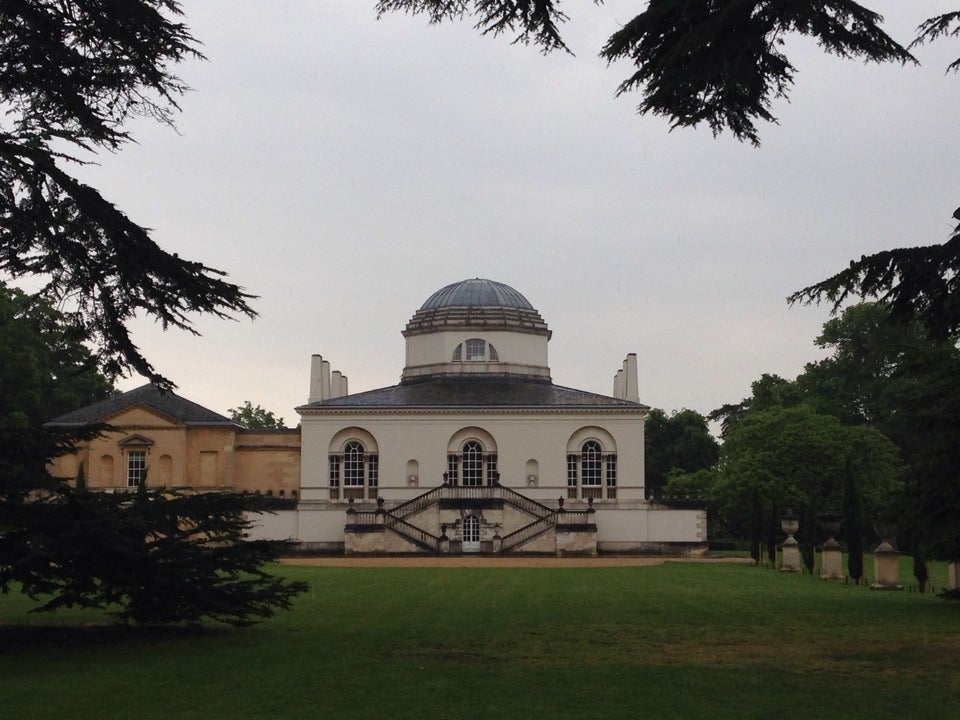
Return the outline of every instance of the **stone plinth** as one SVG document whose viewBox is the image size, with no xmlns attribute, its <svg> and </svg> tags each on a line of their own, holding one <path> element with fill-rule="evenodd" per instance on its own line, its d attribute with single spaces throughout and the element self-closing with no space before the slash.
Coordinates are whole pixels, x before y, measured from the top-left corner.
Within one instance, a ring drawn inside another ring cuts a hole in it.
<svg viewBox="0 0 960 720">
<path fill-rule="evenodd" d="M 884 539 L 874 550 L 873 557 L 875 582 L 871 585 L 871 589 L 892 590 L 903 590 L 903 586 L 899 584 L 899 553 L 890 541 Z"/>
<path fill-rule="evenodd" d="M 782 546 L 782 550 L 781 571 L 788 572 L 802 572 L 802 560 L 798 541 L 790 535 L 784 542 Z"/>
<path fill-rule="evenodd" d="M 843 561 L 842 554 L 839 543 L 832 539 L 824 543 L 822 551 L 822 558 L 821 579 L 834 580 L 842 580 L 846 577 L 843 571 Z"/>
</svg>

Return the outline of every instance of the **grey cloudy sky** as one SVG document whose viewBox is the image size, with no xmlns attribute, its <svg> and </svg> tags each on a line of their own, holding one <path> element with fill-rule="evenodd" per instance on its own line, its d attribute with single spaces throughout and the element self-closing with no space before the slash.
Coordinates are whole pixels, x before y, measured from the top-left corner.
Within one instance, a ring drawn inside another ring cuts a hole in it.
<svg viewBox="0 0 960 720">
<path fill-rule="evenodd" d="M 371 0 L 184 0 L 188 22 L 209 60 L 184 64 L 179 74 L 194 90 L 183 99 L 177 133 L 143 119 L 132 127 L 137 141 L 84 173 L 168 249 L 227 271 L 233 280 L 259 296 L 257 321 L 197 319 L 201 339 L 138 321 L 135 337 L 150 359 L 180 386 L 180 393 L 221 413 L 249 398 L 296 424 L 295 406 L 306 401 L 310 353 L 320 353 L 349 376 L 352 393 L 397 382 L 403 363 L 402 327 L 424 300 L 439 287 L 470 277 L 488 277 L 516 287 L 537 307 L 553 331 L 549 357 L 555 383 L 609 394 L 614 373 L 628 351 L 639 355 L 641 401 L 670 410 L 686 407 L 705 412 L 749 394 L 749 384 L 766 371 L 792 378 L 820 354 L 812 343 L 828 313 L 826 308 L 787 308 L 786 295 L 843 268 L 851 259 L 889 247 L 942 242 L 951 230 L 950 215 L 960 200 L 956 181 L 959 77 L 943 74 L 960 43 L 947 40 L 917 51 L 922 67 L 870 66 L 825 56 L 811 43 L 790 38 L 786 50 L 799 70 L 790 100 L 774 106 L 781 125 L 763 127 L 761 150 L 702 129 L 670 131 L 666 121 L 634 114 L 639 96 L 614 98 L 615 87 L 631 70 L 596 58 L 606 36 L 643 7 L 641 2 L 569 2 L 566 36 L 576 55 L 550 54 L 479 35 L 467 23 L 429 26 L 424 18 L 392 14 L 377 21 Z M 922 18 L 956 8 L 956 1 L 868 0 L 888 18 L 888 31 L 905 43 Z M 129 377 L 123 390 L 143 382 Z"/>
</svg>

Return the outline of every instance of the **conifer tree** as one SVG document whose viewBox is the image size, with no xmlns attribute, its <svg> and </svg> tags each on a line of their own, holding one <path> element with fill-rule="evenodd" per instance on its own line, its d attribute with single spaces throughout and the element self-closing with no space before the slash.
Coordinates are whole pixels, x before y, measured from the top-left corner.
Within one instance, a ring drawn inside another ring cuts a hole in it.
<svg viewBox="0 0 960 720">
<path fill-rule="evenodd" d="M 41 356 L 54 335 L 92 346 L 100 379 L 135 370 L 165 389 L 174 387 L 138 350 L 127 324 L 137 315 L 190 332 L 193 313 L 254 316 L 248 293 L 223 278 L 225 273 L 160 249 L 144 228 L 70 171 L 95 159 L 96 152 L 118 150 L 131 139 L 126 123 L 140 115 L 171 125 L 185 87 L 171 68 L 186 58 L 202 58 L 176 0 L 18 0 L 0 3 L 0 255 L 0 274 L 42 279 L 43 289 L 31 302 L 48 308 L 49 331 L 37 347 Z M 186 495 L 143 486 L 133 495 L 88 492 L 81 468 L 76 489 L 47 473 L 48 463 L 103 430 L 94 426 L 67 433 L 42 427 L 51 410 L 43 404 L 49 390 L 17 394 L 0 393 L 0 592 L 16 586 L 42 602 L 41 609 L 78 605 L 96 607 L 119 605 L 118 617 L 138 622 L 199 622 L 203 617 L 243 625 L 287 607 L 304 585 L 273 576 L 261 566 L 284 550 L 284 544 L 245 540 L 248 513 L 263 509 L 255 498 L 230 494 Z M 4 352 L 0 372 L 27 356 L 18 341 Z M 0 342 L 13 315 L 0 286 Z M 40 380 L 50 380 L 46 369 L 37 373 Z"/>
<path fill-rule="evenodd" d="M 848 574 L 850 579 L 858 584 L 862 581 L 864 548 L 863 543 L 863 514 L 859 488 L 848 456 L 846 468 L 843 501 L 843 522 L 846 538 L 848 557 Z"/>
</svg>

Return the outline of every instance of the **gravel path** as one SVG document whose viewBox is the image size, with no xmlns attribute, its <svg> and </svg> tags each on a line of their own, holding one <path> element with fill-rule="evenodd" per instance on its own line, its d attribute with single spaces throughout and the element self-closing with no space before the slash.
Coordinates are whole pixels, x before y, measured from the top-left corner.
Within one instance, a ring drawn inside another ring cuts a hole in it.
<svg viewBox="0 0 960 720">
<path fill-rule="evenodd" d="M 442 557 L 424 556 L 356 557 L 332 556 L 310 557 L 291 557 L 280 560 L 283 564 L 310 566 L 342 567 L 565 567 L 651 566 L 671 562 L 723 563 L 751 563 L 750 558 L 735 557 L 684 558 L 619 556 L 597 557 L 573 557 L 525 556 L 509 557 L 453 556 Z"/>
</svg>

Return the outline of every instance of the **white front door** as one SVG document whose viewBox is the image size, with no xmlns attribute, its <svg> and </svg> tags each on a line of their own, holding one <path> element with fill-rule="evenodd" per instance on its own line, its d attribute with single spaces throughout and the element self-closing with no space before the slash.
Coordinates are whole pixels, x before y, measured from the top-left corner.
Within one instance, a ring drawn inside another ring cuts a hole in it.
<svg viewBox="0 0 960 720">
<path fill-rule="evenodd" d="M 462 552 L 480 552 L 480 523 L 478 518 L 472 515 L 464 518 L 462 530 Z"/>
</svg>

